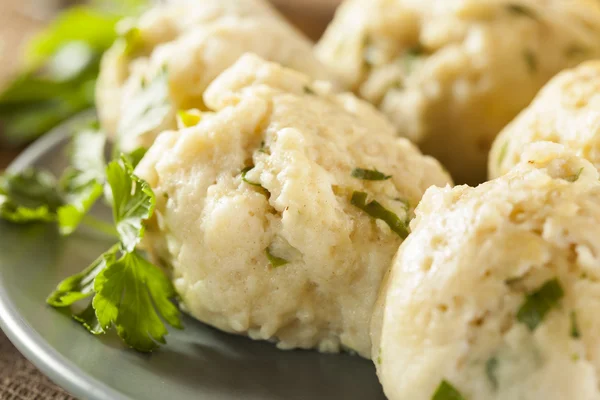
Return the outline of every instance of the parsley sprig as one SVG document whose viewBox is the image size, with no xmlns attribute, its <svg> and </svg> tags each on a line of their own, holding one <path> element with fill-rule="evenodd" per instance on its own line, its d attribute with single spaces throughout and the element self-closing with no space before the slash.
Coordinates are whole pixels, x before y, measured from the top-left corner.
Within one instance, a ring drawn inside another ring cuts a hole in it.
<svg viewBox="0 0 600 400">
<path fill-rule="evenodd" d="M 367 203 L 368 194 L 364 192 L 354 191 L 351 200 L 351 204 L 362 210 L 370 216 L 376 219 L 379 219 L 385 222 L 390 228 L 394 232 L 404 239 L 409 235 L 409 229 L 406 223 L 399 218 L 396 214 L 382 206 L 379 202 L 373 200 Z"/>
<path fill-rule="evenodd" d="M 104 334 L 113 328 L 127 345 L 139 351 L 149 352 L 158 348 L 168 333 L 166 323 L 177 328 L 182 328 L 178 309 L 171 301 L 177 296 L 173 285 L 162 270 L 145 259 L 137 248 L 144 235 L 146 221 L 152 217 L 155 205 L 155 195 L 147 183 L 134 174 L 134 165 L 143 157 L 144 149 L 122 156 L 106 165 L 104 156 L 105 136 L 95 126 L 89 126 L 74 136 L 71 148 L 71 162 L 59 181 L 49 172 L 30 169 L 17 173 L 0 176 L 0 218 L 15 223 L 45 222 L 57 223 L 59 232 L 64 235 L 72 234 L 82 223 L 118 238 L 118 242 L 100 256 L 81 272 L 64 279 L 48 297 L 47 303 L 56 308 L 69 308 L 73 318 L 95 335 Z M 88 212 L 103 194 L 112 207 L 114 224 L 92 219 Z"/>
<path fill-rule="evenodd" d="M 442 380 L 431 399 L 434 400 L 465 400 L 461 393 L 452 385 L 446 380 Z"/>
<path fill-rule="evenodd" d="M 530 331 L 534 331 L 552 309 L 557 306 L 560 300 L 565 295 L 558 279 L 551 279 L 543 284 L 540 288 L 527 295 L 525 301 L 517 312 L 517 320 L 528 327 Z"/>
<path fill-rule="evenodd" d="M 106 168 L 107 194 L 112 206 L 114 222 L 120 241 L 104 253 L 82 272 L 65 279 L 49 297 L 47 301 L 51 306 L 59 308 L 70 307 L 81 300 L 93 297 L 83 312 L 72 311 L 72 316 L 93 334 L 102 334 L 114 327 L 121 338 L 128 346 L 143 352 L 151 352 L 166 342 L 165 337 L 168 331 L 163 321 L 176 328 L 182 328 L 178 309 L 171 301 L 176 295 L 173 285 L 162 270 L 145 259 L 136 248 L 144 235 L 144 222 L 152 216 L 155 203 L 155 196 L 147 183 L 136 176 L 133 171 L 133 167 L 125 156 L 120 159 L 110 162 Z"/>
<path fill-rule="evenodd" d="M 94 89 L 102 55 L 118 37 L 116 30 L 117 22 L 124 16 L 135 15 L 150 4 L 145 0 L 93 0 L 91 4 L 72 7 L 59 14 L 57 18 L 28 43 L 25 50 L 25 63 L 19 75 L 0 92 L 0 119 L 3 128 L 0 139 L 5 145 L 20 146 L 42 135 L 65 120 L 82 111 L 94 107 Z"/>
</svg>

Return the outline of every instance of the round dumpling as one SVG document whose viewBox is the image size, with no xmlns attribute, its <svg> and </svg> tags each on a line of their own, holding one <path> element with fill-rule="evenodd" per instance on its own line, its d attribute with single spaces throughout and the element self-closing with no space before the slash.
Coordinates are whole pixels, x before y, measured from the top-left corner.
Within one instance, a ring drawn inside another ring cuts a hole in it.
<svg viewBox="0 0 600 400">
<path fill-rule="evenodd" d="M 123 151 L 132 151 L 139 147 L 149 147 L 162 130 L 176 128 L 176 114 L 180 109 L 205 108 L 202 98 L 203 93 L 211 81 L 246 52 L 252 52 L 270 60 L 305 73 L 314 78 L 325 79 L 329 77 L 324 68 L 314 57 L 311 42 L 289 24 L 264 0 L 175 0 L 155 7 L 144 14 L 136 21 L 125 21 L 121 27 L 124 36 L 104 56 L 96 92 L 98 112 L 103 127 L 111 137 L 116 138 Z"/>
<path fill-rule="evenodd" d="M 566 151 L 561 145 L 539 141 L 525 152 L 524 161 L 504 176 L 474 188 L 466 186 L 427 190 L 411 225 L 413 232 L 400 248 L 379 299 L 372 325 L 374 352 L 379 377 L 389 400 L 471 399 L 484 400 L 542 399 L 547 400 L 592 400 L 600 397 L 600 342 L 597 334 L 600 328 L 600 243 L 596 238 L 600 237 L 600 184 L 597 171 L 589 162 Z"/>
<path fill-rule="evenodd" d="M 530 106 L 523 111 L 518 117 L 503 130 L 494 143 L 490 155 L 488 169 L 490 179 L 503 175 L 519 162 L 522 149 L 529 143 L 540 141 L 549 141 L 561 144 L 592 163 L 596 168 L 600 168 L 600 61 L 589 61 L 571 70 L 564 71 L 551 80 L 540 92 Z"/>
<path fill-rule="evenodd" d="M 137 173 L 148 182 L 157 195 L 156 218 L 148 228 L 146 246 L 155 259 L 172 270 L 173 279 L 185 310 L 198 319 L 225 331 L 277 342 L 280 348 L 317 348 L 326 353 L 346 348 L 368 358 L 371 353 L 369 326 L 380 283 L 407 231 L 413 208 L 430 185 L 446 185 L 451 181 L 437 161 L 420 153 L 408 140 L 395 137 L 393 127 L 370 105 L 350 95 L 332 95 L 328 84 L 313 83 L 307 76 L 264 61 L 253 55 L 245 55 L 211 84 L 205 93 L 204 100 L 209 111 L 200 114 L 197 125 L 161 134 L 136 169 Z"/>
<path fill-rule="evenodd" d="M 320 59 L 339 75 L 345 85 L 376 105 L 394 122 L 399 134 L 417 143 L 423 152 L 434 156 L 446 166 L 457 182 L 478 183 L 485 181 L 488 152 L 495 137 L 533 98 L 539 89 L 556 73 L 583 60 L 600 57 L 600 2 L 593 0 L 346 0 L 337 13 L 334 21 L 319 44 L 317 52 Z"/>
</svg>

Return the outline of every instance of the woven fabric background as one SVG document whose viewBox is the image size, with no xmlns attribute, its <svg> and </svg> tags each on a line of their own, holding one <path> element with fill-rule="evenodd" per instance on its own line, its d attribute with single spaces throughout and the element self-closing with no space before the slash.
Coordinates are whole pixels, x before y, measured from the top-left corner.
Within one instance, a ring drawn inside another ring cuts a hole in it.
<svg viewBox="0 0 600 400">
<path fill-rule="evenodd" d="M 5 400 L 69 400 L 74 398 L 53 383 L 41 373 L 15 349 L 3 333 L 0 332 L 0 399 Z"/>
<path fill-rule="evenodd" d="M 12 75 L 18 66 L 19 59 L 18 55 L 23 43 L 42 27 L 51 18 L 57 8 L 69 2 L 68 0 L 0 0 L 0 73 L 0 86 Z M 0 330 L 0 400 L 73 400 L 73 397 L 53 383 L 39 371 L 17 351 L 4 334 Z M 341 0 L 272 0 L 282 12 L 288 16 L 289 20 L 313 39 L 318 38 L 331 18 L 335 5 Z M 0 172 L 18 154 L 18 150 L 0 148 Z"/>
</svg>

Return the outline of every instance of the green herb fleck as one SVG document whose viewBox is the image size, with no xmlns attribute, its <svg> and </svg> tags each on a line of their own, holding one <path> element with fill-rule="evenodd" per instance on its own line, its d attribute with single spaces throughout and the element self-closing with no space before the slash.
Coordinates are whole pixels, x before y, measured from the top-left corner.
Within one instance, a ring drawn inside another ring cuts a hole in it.
<svg viewBox="0 0 600 400">
<path fill-rule="evenodd" d="M 506 156 L 508 151 L 509 141 L 507 140 L 503 145 L 498 156 L 498 160 L 497 162 L 499 166 L 501 165 L 504 160 Z"/>
<path fill-rule="evenodd" d="M 195 126 L 201 121 L 202 117 L 200 113 L 198 112 L 193 112 L 184 110 L 180 110 L 177 115 L 179 120 L 183 126 L 184 127 L 190 127 Z"/>
<path fill-rule="evenodd" d="M 519 322 L 523 323 L 528 327 L 530 331 L 534 331 L 543 320 L 545 316 L 551 309 L 557 305 L 559 301 L 563 296 L 564 292 L 557 278 L 548 281 L 537 290 L 527 296 L 525 301 L 518 311 L 516 317 Z"/>
<path fill-rule="evenodd" d="M 391 178 L 391 175 L 386 175 L 383 173 L 376 170 L 369 170 L 361 168 L 355 168 L 351 173 L 352 177 L 364 180 L 369 180 L 376 181 L 387 180 Z"/>
<path fill-rule="evenodd" d="M 389 84 L 388 91 L 393 90 L 403 90 L 405 89 L 405 85 L 403 80 L 401 79 L 397 79 L 399 80 L 393 81 Z"/>
<path fill-rule="evenodd" d="M 466 400 L 457 389 L 453 387 L 450 383 L 443 379 L 430 400 Z"/>
<path fill-rule="evenodd" d="M 424 49 L 419 44 L 417 46 L 407 49 L 404 53 L 402 58 L 406 72 L 409 74 L 413 71 L 415 63 L 424 55 Z"/>
<path fill-rule="evenodd" d="M 271 253 L 270 248 L 268 248 L 264 250 L 269 262 L 273 268 L 277 268 L 285 265 L 289 263 L 288 261 L 282 258 L 275 256 Z"/>
<path fill-rule="evenodd" d="M 565 49 L 565 56 L 566 56 L 570 58 L 574 58 L 583 57 L 589 55 L 590 51 L 590 49 L 581 46 L 576 44 L 574 44 Z"/>
<path fill-rule="evenodd" d="M 495 357 L 490 357 L 486 363 L 485 368 L 486 375 L 492 386 L 494 390 L 497 390 L 498 386 L 498 380 L 496 374 L 497 374 L 498 364 L 499 364 L 498 359 L 494 356 Z"/>
<path fill-rule="evenodd" d="M 244 182 L 250 185 L 263 188 L 261 184 L 256 182 L 249 181 L 246 177 L 246 174 L 255 167 L 253 166 L 252 166 L 244 168 L 241 172 L 241 177 Z"/>
<path fill-rule="evenodd" d="M 310 86 L 306 85 L 303 88 L 304 93 L 310 95 L 315 95 L 316 93 Z"/>
<path fill-rule="evenodd" d="M 265 141 L 263 141 L 265 140 L 261 141 L 260 148 L 259 147 L 258 152 L 262 153 L 267 154 L 267 151 Z"/>
<path fill-rule="evenodd" d="M 374 200 L 367 204 L 367 193 L 363 192 L 354 191 L 351 200 L 351 204 L 362 210 L 372 217 L 383 221 L 397 234 L 404 239 L 408 236 L 409 231 L 408 227 L 404 221 L 400 220 L 396 214 L 386 209 L 378 202 Z"/>
<path fill-rule="evenodd" d="M 406 199 L 400 198 L 394 198 L 394 201 L 400 202 L 404 207 L 406 210 L 410 210 L 410 201 Z"/>
<path fill-rule="evenodd" d="M 509 278 L 504 281 L 504 283 L 508 286 L 514 286 L 519 284 L 522 283 L 522 282 L 524 278 L 522 277 L 512 277 L 514 278 Z"/>
<path fill-rule="evenodd" d="M 574 311 L 573 310 L 570 314 L 570 321 L 571 325 L 570 332 L 571 337 L 575 339 L 579 339 L 580 337 L 580 333 L 577 322 L 576 316 L 576 312 Z"/>
<path fill-rule="evenodd" d="M 532 10 L 530 8 L 520 4 L 512 3 L 507 5 L 506 6 L 507 10 L 512 13 L 516 15 L 527 17 L 536 20 L 538 20 L 538 15 Z"/>
<path fill-rule="evenodd" d="M 581 174 L 584 169 L 584 167 L 581 167 L 576 174 L 566 177 L 564 179 L 569 182 L 576 182 L 579 178 Z"/>
<path fill-rule="evenodd" d="M 524 59 L 530 72 L 531 73 L 535 73 L 537 70 L 537 59 L 535 54 L 532 50 L 528 49 L 523 52 Z"/>
</svg>

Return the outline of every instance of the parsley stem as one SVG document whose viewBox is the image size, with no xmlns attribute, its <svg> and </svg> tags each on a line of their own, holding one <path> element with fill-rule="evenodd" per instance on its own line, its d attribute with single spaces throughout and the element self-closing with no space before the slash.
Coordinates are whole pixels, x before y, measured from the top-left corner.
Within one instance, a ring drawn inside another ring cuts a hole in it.
<svg viewBox="0 0 600 400">
<path fill-rule="evenodd" d="M 119 237 L 118 232 L 112 224 L 105 222 L 90 215 L 85 215 L 83 218 L 82 223 L 93 229 L 112 237 Z"/>
</svg>

